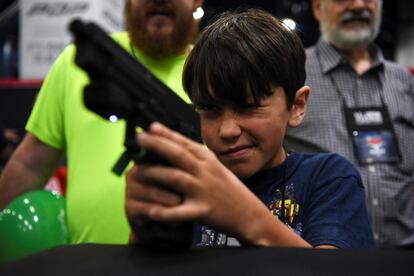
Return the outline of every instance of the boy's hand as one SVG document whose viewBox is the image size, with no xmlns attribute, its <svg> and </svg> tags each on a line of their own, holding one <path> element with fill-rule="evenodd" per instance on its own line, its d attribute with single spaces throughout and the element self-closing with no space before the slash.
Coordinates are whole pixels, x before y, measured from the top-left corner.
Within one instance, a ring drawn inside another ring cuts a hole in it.
<svg viewBox="0 0 414 276">
<path fill-rule="evenodd" d="M 157 123 L 153 123 L 148 132 L 140 134 L 138 138 L 139 145 L 157 154 L 170 163 L 171 167 L 155 165 L 136 166 L 127 173 L 126 210 L 129 221 L 137 224 L 143 219 L 148 219 L 169 222 L 193 220 L 198 221 L 216 230 L 230 234 L 244 242 L 251 244 L 264 245 L 309 246 L 306 242 L 291 231 L 271 214 L 266 207 L 234 174 L 221 164 L 214 154 L 202 145 L 191 140 Z M 178 192 L 182 197 L 175 193 L 162 188 L 159 185 Z M 131 237 L 132 243 L 135 237 Z"/>
<path fill-rule="evenodd" d="M 134 166 L 127 174 L 126 208 L 128 220 L 150 219 L 164 221 L 176 221 L 197 220 L 214 228 L 228 233 L 241 234 L 240 230 L 255 217 L 254 213 L 258 210 L 268 212 L 264 205 L 258 200 L 238 178 L 220 163 L 213 153 L 203 146 L 155 122 L 147 132 L 139 135 L 138 140 L 140 146 L 154 152 L 170 163 L 171 167 L 151 165 Z M 182 194 L 182 198 L 177 194 L 161 188 L 159 184 Z"/>
</svg>

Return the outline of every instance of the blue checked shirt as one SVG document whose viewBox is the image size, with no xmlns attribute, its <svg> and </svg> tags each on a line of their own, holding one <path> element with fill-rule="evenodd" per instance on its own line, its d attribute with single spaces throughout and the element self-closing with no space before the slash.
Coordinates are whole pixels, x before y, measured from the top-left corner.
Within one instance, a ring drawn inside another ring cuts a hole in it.
<svg viewBox="0 0 414 276">
<path fill-rule="evenodd" d="M 325 41 L 320 40 L 315 46 L 307 49 L 307 60 L 306 64 L 307 78 L 306 84 L 312 88 L 305 120 L 300 127 L 288 130 L 285 143 L 288 150 L 310 152 L 335 152 L 344 156 L 357 166 L 361 174 L 366 193 L 367 206 L 374 233 L 374 239 L 378 246 L 395 246 L 414 236 L 414 172 L 414 79 L 409 70 L 384 59 L 382 53 L 376 46 L 372 46 L 370 51 L 373 62 L 371 68 L 361 75 L 358 75 L 347 60 Z M 352 141 L 347 131 L 343 108 L 343 99 L 349 107 L 382 106 L 381 97 L 388 108 L 394 127 L 402 156 L 402 161 L 397 164 L 389 164 L 359 165 L 353 149 Z M 336 84 L 337 88 L 333 85 L 332 79 Z"/>
</svg>

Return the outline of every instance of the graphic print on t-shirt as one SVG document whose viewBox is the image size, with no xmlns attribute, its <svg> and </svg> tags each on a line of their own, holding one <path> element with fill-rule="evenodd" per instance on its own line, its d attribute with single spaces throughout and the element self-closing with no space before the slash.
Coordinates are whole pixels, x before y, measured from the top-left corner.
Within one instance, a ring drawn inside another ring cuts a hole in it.
<svg viewBox="0 0 414 276">
<path fill-rule="evenodd" d="M 279 219 L 289 227 L 293 231 L 298 235 L 302 237 L 302 232 L 303 224 L 297 221 L 298 213 L 299 215 L 300 205 L 295 197 L 294 186 L 295 185 L 292 184 L 277 188 L 268 206 L 271 213 L 278 219 Z M 239 244 L 237 240 L 222 233 L 217 232 L 205 226 L 201 226 L 201 240 L 196 244 L 200 247 L 207 246 L 238 246 Z"/>
<path fill-rule="evenodd" d="M 280 188 L 276 189 L 274 196 L 268 205 L 268 207 L 272 214 L 283 222 L 291 229 L 300 236 L 302 235 L 302 223 L 295 220 L 298 216 L 300 208 L 300 205 L 295 198 L 294 187 L 293 183 L 289 184 L 291 185 L 286 185 Z"/>
</svg>

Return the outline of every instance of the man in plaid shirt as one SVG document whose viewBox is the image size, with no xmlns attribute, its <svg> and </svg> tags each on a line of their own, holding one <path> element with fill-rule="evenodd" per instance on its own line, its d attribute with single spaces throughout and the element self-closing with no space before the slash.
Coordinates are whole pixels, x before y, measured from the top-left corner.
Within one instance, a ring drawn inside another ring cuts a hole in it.
<svg viewBox="0 0 414 276">
<path fill-rule="evenodd" d="M 315 46 L 307 49 L 307 83 L 312 91 L 309 102 L 307 114 L 301 127 L 289 130 L 286 137 L 286 146 L 291 151 L 336 152 L 344 156 L 358 166 L 366 189 L 367 205 L 377 245 L 383 247 L 398 246 L 413 240 L 414 232 L 414 179 L 413 174 L 414 166 L 414 80 L 408 69 L 384 59 L 380 49 L 372 43 L 378 34 L 381 22 L 382 0 L 312 0 L 313 12 L 320 24 L 322 36 Z"/>
</svg>

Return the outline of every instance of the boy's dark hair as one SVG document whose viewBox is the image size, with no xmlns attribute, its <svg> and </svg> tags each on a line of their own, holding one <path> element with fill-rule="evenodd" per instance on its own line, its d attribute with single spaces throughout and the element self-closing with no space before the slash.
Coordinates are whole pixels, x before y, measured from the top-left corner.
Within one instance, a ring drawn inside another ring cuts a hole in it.
<svg viewBox="0 0 414 276">
<path fill-rule="evenodd" d="M 287 108 L 291 108 L 297 90 L 303 86 L 306 77 L 305 68 L 305 54 L 302 42 L 295 32 L 290 30 L 268 12 L 256 9 L 251 9 L 242 11 L 223 13 L 210 25 L 205 28 L 194 47 L 185 65 L 183 76 L 183 85 L 191 100 L 197 105 L 204 105 L 230 103 L 240 106 L 252 105 L 246 101 L 251 94 L 255 104 L 264 98 L 272 94 L 275 87 L 282 87 L 287 97 Z"/>
</svg>

